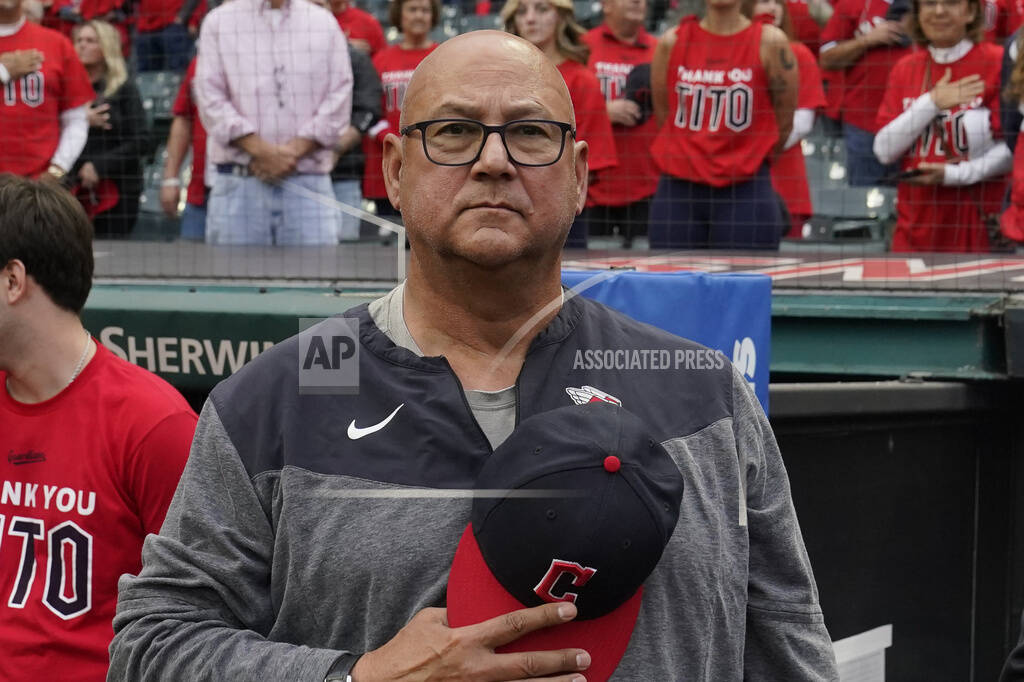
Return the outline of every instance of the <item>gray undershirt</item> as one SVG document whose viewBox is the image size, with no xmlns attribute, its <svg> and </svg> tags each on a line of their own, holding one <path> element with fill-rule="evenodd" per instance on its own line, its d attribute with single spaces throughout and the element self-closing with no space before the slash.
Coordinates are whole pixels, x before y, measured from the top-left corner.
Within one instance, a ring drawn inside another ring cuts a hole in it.
<svg viewBox="0 0 1024 682">
<path fill-rule="evenodd" d="M 471 390 L 464 391 L 472 413 L 493 449 L 499 445 L 511 434 L 515 427 L 517 393 L 515 385 L 495 391 Z M 424 355 L 409 331 L 404 319 L 404 283 L 401 283 L 387 294 L 369 304 L 369 312 L 375 324 L 395 345 L 405 348 L 420 356 Z"/>
</svg>

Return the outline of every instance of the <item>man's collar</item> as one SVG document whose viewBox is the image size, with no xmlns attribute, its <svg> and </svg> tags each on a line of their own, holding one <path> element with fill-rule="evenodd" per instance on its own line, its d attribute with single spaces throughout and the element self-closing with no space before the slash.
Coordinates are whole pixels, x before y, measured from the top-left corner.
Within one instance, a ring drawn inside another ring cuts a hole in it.
<svg viewBox="0 0 1024 682">
<path fill-rule="evenodd" d="M 20 20 L 12 24 L 0 24 L 0 37 L 8 37 L 17 33 L 26 23 L 26 17 L 23 15 Z"/>
<path fill-rule="evenodd" d="M 602 33 L 606 38 L 618 43 L 645 48 L 650 47 L 651 43 L 650 36 L 641 25 L 638 31 L 636 37 L 633 41 L 629 42 L 620 40 L 615 34 L 607 23 L 602 23 L 599 27 Z"/>
<path fill-rule="evenodd" d="M 264 13 L 266 11 L 271 11 L 272 9 L 270 0 L 255 0 L 257 9 L 260 14 Z M 283 0 L 281 7 L 282 12 L 287 15 L 291 12 L 292 0 Z"/>
</svg>

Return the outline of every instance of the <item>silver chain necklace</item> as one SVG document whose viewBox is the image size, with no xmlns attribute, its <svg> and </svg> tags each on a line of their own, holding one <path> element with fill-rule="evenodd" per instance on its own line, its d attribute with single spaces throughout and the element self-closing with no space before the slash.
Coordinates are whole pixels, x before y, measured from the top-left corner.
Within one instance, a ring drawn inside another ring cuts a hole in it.
<svg viewBox="0 0 1024 682">
<path fill-rule="evenodd" d="M 86 338 L 86 342 L 81 356 L 68 382 L 64 388 L 71 385 L 78 376 L 84 367 L 91 343 L 91 336 L 87 329 L 85 330 Z"/>
<path fill-rule="evenodd" d="M 91 343 L 91 334 L 85 329 L 86 341 L 83 351 L 71 376 L 67 383 L 61 390 L 62 391 L 72 384 L 79 375 L 83 369 L 87 358 Z M 10 396 L 9 377 L 5 378 L 4 387 L 8 394 Z"/>
</svg>

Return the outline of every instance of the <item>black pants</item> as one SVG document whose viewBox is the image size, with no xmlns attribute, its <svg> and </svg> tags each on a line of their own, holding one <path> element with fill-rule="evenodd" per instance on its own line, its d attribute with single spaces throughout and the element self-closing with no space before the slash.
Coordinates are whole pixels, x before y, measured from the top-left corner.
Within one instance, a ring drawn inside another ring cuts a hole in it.
<svg viewBox="0 0 1024 682">
<path fill-rule="evenodd" d="M 618 227 L 620 235 L 629 243 L 633 237 L 646 235 L 651 201 L 649 197 L 623 206 L 594 206 L 586 208 L 574 222 L 565 245 L 568 248 L 587 248 L 587 236 L 606 236 L 614 234 L 614 228 Z"/>
<path fill-rule="evenodd" d="M 93 219 L 94 232 L 96 237 L 116 238 L 129 236 L 137 220 L 139 211 L 141 187 L 135 185 L 123 186 L 119 185 L 118 189 L 120 194 L 118 202 L 108 210 L 98 214 Z"/>
</svg>

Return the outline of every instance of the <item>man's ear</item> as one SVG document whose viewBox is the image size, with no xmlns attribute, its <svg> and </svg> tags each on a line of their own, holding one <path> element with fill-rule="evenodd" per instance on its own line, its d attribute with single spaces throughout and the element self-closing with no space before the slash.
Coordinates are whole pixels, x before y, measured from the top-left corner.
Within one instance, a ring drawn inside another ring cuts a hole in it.
<svg viewBox="0 0 1024 682">
<path fill-rule="evenodd" d="M 589 153 L 589 148 L 587 142 L 581 141 L 575 143 L 575 175 L 578 194 L 577 200 L 576 215 L 579 215 L 583 210 L 587 196 L 589 177 L 588 159 Z"/>
<path fill-rule="evenodd" d="M 4 299 L 7 304 L 12 304 L 25 296 L 27 290 L 28 278 L 24 263 L 18 259 L 11 259 L 0 272 L 0 296 Z"/>
<path fill-rule="evenodd" d="M 402 138 L 394 134 L 390 133 L 385 136 L 383 143 L 383 175 L 388 197 L 393 207 L 397 210 L 401 210 L 399 194 L 399 184 L 403 161 Z"/>
</svg>

